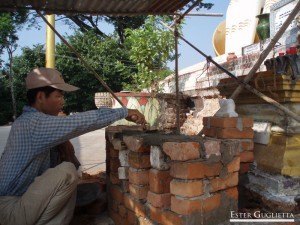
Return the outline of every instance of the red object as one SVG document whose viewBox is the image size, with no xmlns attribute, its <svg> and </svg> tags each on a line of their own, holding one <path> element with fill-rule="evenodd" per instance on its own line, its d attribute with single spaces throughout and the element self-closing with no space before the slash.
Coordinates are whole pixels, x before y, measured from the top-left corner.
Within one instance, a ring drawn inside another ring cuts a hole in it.
<svg viewBox="0 0 300 225">
<path fill-rule="evenodd" d="M 286 54 L 290 54 L 290 49 L 286 49 Z"/>
<path fill-rule="evenodd" d="M 280 52 L 279 55 L 280 56 L 284 56 L 286 54 L 284 52 Z"/>
<path fill-rule="evenodd" d="M 294 45 L 293 47 L 290 47 L 289 51 L 290 49 L 290 54 L 297 54 L 297 49 Z"/>
</svg>

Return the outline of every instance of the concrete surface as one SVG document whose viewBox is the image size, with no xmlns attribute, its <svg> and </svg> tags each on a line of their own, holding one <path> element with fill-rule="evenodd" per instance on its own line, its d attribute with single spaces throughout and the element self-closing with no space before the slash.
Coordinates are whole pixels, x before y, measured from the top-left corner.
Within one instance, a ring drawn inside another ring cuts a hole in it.
<svg viewBox="0 0 300 225">
<path fill-rule="evenodd" d="M 100 129 L 80 136 L 71 140 L 71 141 L 74 146 L 76 155 L 82 165 L 81 167 L 81 171 L 91 174 L 94 174 L 102 170 L 105 170 L 105 160 L 106 156 L 105 151 L 105 129 Z M 12 126 L 0 126 L 0 156 L 4 149 L 11 127 Z"/>
</svg>

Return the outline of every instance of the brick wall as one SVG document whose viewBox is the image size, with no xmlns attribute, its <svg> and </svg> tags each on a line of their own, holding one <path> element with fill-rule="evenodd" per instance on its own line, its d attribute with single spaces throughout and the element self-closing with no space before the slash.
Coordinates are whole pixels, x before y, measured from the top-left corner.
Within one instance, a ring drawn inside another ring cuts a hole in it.
<svg viewBox="0 0 300 225">
<path fill-rule="evenodd" d="M 229 137 L 222 138 L 176 135 L 168 135 L 161 133 L 148 133 L 132 127 L 130 131 L 125 127 L 108 127 L 106 131 L 108 157 L 107 161 L 108 167 L 107 173 L 109 178 L 107 182 L 109 193 L 108 201 L 109 205 L 109 214 L 116 224 L 166 224 L 171 225 L 182 224 L 191 225 L 195 224 L 216 225 L 229 221 L 230 210 L 237 210 L 238 196 L 238 172 L 240 168 L 240 158 L 241 140 L 233 140 Z M 242 141 L 249 142 L 250 138 Z M 244 148 L 251 148 L 244 144 Z"/>
</svg>

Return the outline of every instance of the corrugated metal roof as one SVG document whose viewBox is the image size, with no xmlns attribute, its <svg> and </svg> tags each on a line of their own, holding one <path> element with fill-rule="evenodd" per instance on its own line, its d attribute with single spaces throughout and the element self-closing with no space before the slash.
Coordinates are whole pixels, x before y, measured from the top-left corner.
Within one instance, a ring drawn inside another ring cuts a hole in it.
<svg viewBox="0 0 300 225">
<path fill-rule="evenodd" d="M 0 0 L 0 11 L 9 11 L 23 8 L 39 10 L 44 11 L 48 13 L 61 14 L 84 14 L 126 16 L 142 15 L 173 14 L 177 11 L 180 10 L 192 0 Z"/>
</svg>

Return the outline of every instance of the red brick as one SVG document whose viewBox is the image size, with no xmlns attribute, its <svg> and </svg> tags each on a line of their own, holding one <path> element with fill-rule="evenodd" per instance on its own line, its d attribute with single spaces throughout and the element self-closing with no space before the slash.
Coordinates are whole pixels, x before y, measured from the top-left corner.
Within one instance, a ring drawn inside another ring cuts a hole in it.
<svg viewBox="0 0 300 225">
<path fill-rule="evenodd" d="M 200 144 L 196 142 L 179 142 L 181 143 L 175 142 L 165 142 L 163 145 L 163 150 L 169 157 L 170 155 L 171 160 L 181 161 L 185 161 L 189 160 L 196 159 L 200 158 Z"/>
<path fill-rule="evenodd" d="M 116 185 L 111 185 L 110 188 L 110 192 L 113 200 L 114 200 L 120 203 L 123 203 L 123 194 L 120 187 Z"/>
<path fill-rule="evenodd" d="M 125 136 L 124 135 L 123 140 L 128 148 L 129 149 L 132 151 L 139 152 L 145 152 L 149 153 L 150 151 L 150 146 L 144 144 L 144 141 L 142 137 L 134 136 Z"/>
<path fill-rule="evenodd" d="M 241 140 L 241 147 L 242 151 L 252 151 L 254 148 L 254 141 L 252 140 Z"/>
<path fill-rule="evenodd" d="M 234 188 L 230 188 L 226 190 L 225 189 L 225 193 L 227 197 L 233 199 L 238 200 L 238 191 L 237 187 L 232 187 Z"/>
<path fill-rule="evenodd" d="M 111 210 L 109 210 L 109 215 L 113 221 L 114 221 L 115 225 L 124 225 L 122 217 L 117 213 Z"/>
<path fill-rule="evenodd" d="M 239 171 L 240 167 L 240 157 L 239 156 L 235 157 L 227 166 L 227 169 L 228 173 L 231 173 Z"/>
<path fill-rule="evenodd" d="M 239 173 L 241 174 L 245 174 L 245 173 L 249 172 L 250 166 L 252 163 L 241 163 L 240 165 L 240 169 Z"/>
<path fill-rule="evenodd" d="M 217 130 L 217 138 L 228 139 L 253 139 L 254 135 L 254 132 L 252 128 L 243 128 L 243 129 L 241 132 L 239 129 L 235 128 L 227 128 L 223 129 L 219 128 Z"/>
<path fill-rule="evenodd" d="M 184 225 L 187 223 L 184 223 L 184 218 L 183 216 L 173 212 L 169 210 L 167 210 L 162 213 L 162 225 Z"/>
<path fill-rule="evenodd" d="M 111 158 L 110 161 L 110 171 L 114 173 L 118 173 L 118 169 L 120 166 L 120 162 L 118 158 Z"/>
<path fill-rule="evenodd" d="M 127 218 L 127 211 L 128 211 L 126 207 L 125 206 L 120 204 L 118 207 L 118 211 L 120 216 L 123 218 Z"/>
<path fill-rule="evenodd" d="M 140 170 L 132 168 L 129 168 L 129 182 L 133 184 L 142 185 L 148 185 L 149 183 L 149 170 Z"/>
<path fill-rule="evenodd" d="M 150 191 L 160 194 L 165 193 L 170 193 L 170 183 L 172 179 L 171 175 L 169 170 L 165 171 L 162 171 L 154 169 L 150 169 L 149 174 L 149 179 Z"/>
<path fill-rule="evenodd" d="M 219 193 L 218 193 L 214 194 L 214 195 L 203 200 L 203 212 L 209 212 L 216 209 L 220 207 L 221 203 L 221 194 Z"/>
<path fill-rule="evenodd" d="M 118 177 L 118 173 L 113 173 L 112 171 L 110 174 L 110 180 L 112 184 L 120 184 L 121 182 L 121 181 Z"/>
<path fill-rule="evenodd" d="M 111 158 L 118 158 L 119 156 L 119 151 L 113 148 L 113 146 L 112 146 L 110 147 L 109 148 L 109 154 Z"/>
<path fill-rule="evenodd" d="M 253 162 L 254 160 L 254 155 L 253 151 L 243 151 L 245 152 L 241 152 L 240 155 L 240 162 Z"/>
<path fill-rule="evenodd" d="M 173 179 L 170 184 L 170 186 L 171 194 L 176 195 L 183 197 L 192 197 L 199 196 L 203 194 L 203 184 L 202 180 L 185 180 Z"/>
<path fill-rule="evenodd" d="M 172 211 L 178 214 L 185 215 L 189 215 L 193 213 L 200 212 L 202 211 L 203 203 L 202 205 L 202 200 L 198 199 L 200 198 L 194 199 L 186 199 L 174 196 L 172 196 L 171 199 L 171 211 Z"/>
<path fill-rule="evenodd" d="M 207 128 L 209 127 L 204 127 L 203 130 L 203 134 L 208 137 L 213 137 L 213 138 L 217 137 L 217 128 L 213 127 Z"/>
<path fill-rule="evenodd" d="M 147 197 L 147 201 L 153 206 L 159 208 L 168 208 L 170 207 L 171 199 L 171 194 L 169 193 L 161 194 L 157 194 L 150 191 L 149 190 Z"/>
<path fill-rule="evenodd" d="M 186 179 L 197 179 L 206 177 L 217 176 L 219 175 L 222 167 L 222 163 L 209 163 L 202 161 L 199 161 L 195 162 L 178 162 L 171 164 L 171 168 L 170 172 L 171 176 L 175 178 Z"/>
<path fill-rule="evenodd" d="M 149 213 L 150 219 L 160 224 L 162 224 L 163 220 L 162 219 L 163 210 L 160 208 L 153 207 L 151 204 L 148 204 L 147 206 L 149 210 Z"/>
<path fill-rule="evenodd" d="M 138 225 L 138 219 L 135 213 L 130 210 L 127 210 L 127 221 L 128 225 Z"/>
<path fill-rule="evenodd" d="M 132 211 L 138 216 L 146 217 L 146 209 L 145 204 L 144 204 L 138 200 L 134 199 L 133 197 L 128 194 L 124 194 L 124 204 L 126 208 Z"/>
<path fill-rule="evenodd" d="M 229 173 L 227 177 L 225 178 L 215 178 L 211 180 L 210 181 L 211 187 L 210 191 L 213 192 L 214 192 L 236 186 L 238 185 L 238 172 L 234 172 L 236 173 Z"/>
<path fill-rule="evenodd" d="M 222 194 L 218 193 L 214 195 L 205 199 L 198 198 L 186 199 L 175 196 L 172 196 L 171 201 L 171 210 L 176 213 L 183 215 L 188 215 L 199 212 L 208 212 L 216 209 L 220 207 L 221 203 L 221 195 Z"/>
<path fill-rule="evenodd" d="M 140 200 L 145 199 L 147 198 L 147 194 L 149 190 L 149 186 L 145 185 L 141 185 L 129 184 L 129 186 L 130 194 L 135 198 Z"/>
<path fill-rule="evenodd" d="M 204 117 L 203 120 L 203 125 L 207 127 L 210 126 L 210 127 L 227 128 L 235 128 L 239 125 L 238 124 L 239 119 L 242 123 L 243 128 L 250 127 L 250 128 L 253 127 L 253 119 L 249 117 L 242 117 L 244 118 L 238 117 Z"/>
<path fill-rule="evenodd" d="M 129 165 L 134 168 L 139 169 L 143 169 L 152 167 L 151 166 L 150 160 L 150 156 L 149 154 L 145 154 L 136 152 L 130 151 L 129 156 L 128 154 Z"/>
</svg>

